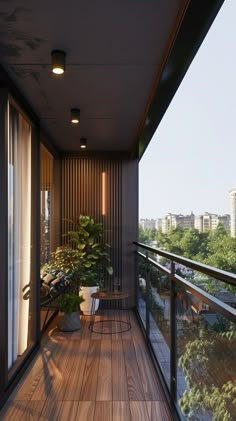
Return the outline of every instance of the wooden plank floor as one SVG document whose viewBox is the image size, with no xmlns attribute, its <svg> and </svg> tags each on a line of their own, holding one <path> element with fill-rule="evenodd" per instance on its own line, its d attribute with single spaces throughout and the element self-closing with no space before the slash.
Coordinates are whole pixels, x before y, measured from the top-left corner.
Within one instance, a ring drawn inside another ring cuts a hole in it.
<svg viewBox="0 0 236 421">
<path fill-rule="evenodd" d="M 96 421 L 167 421 L 172 419 L 164 399 L 159 381 L 157 377 L 140 330 L 133 313 L 122 312 L 122 318 L 125 322 L 129 316 L 132 326 L 130 331 L 123 333 L 108 334 L 91 333 L 88 328 L 89 318 L 82 316 L 82 326 L 79 331 L 68 333 L 60 332 L 56 327 L 56 320 L 43 337 L 40 351 L 27 370 L 24 377 L 19 384 L 0 413 L 0 420 L 13 421 L 25 420 Z M 117 332 L 120 326 L 117 320 Z"/>
</svg>

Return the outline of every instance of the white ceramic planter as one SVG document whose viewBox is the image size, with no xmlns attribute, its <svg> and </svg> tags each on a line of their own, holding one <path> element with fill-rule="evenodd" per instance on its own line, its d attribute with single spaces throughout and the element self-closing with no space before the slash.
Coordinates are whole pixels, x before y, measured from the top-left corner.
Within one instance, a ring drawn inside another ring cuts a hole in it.
<svg viewBox="0 0 236 421">
<path fill-rule="evenodd" d="M 91 315 L 91 311 L 92 301 L 91 294 L 97 291 L 98 289 L 98 287 L 97 286 L 89 287 L 82 286 L 80 289 L 79 295 L 81 296 L 82 295 L 85 301 L 80 304 L 80 309 L 82 310 L 84 315 Z M 99 304 L 99 300 L 97 298 L 95 301 L 95 312 L 98 308 Z"/>
</svg>

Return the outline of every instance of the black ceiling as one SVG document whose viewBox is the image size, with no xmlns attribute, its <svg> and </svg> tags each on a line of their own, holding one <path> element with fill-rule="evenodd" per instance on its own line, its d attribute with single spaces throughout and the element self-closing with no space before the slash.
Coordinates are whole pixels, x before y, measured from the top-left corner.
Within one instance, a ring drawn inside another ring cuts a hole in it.
<svg viewBox="0 0 236 421">
<path fill-rule="evenodd" d="M 92 152 L 121 152 L 141 156 L 153 134 L 219 9 L 224 0 L 189 0 L 68 0 L 0 0 L 0 63 L 39 120 L 41 127 L 48 135 L 60 152 L 79 152 L 79 139 L 85 136 L 88 140 L 88 150 Z M 65 50 L 66 56 L 66 72 L 61 78 L 51 73 L 51 51 L 55 49 Z M 72 127 L 70 120 L 70 108 L 81 108 L 81 121 L 78 127 Z"/>
<path fill-rule="evenodd" d="M 137 139 L 147 106 L 152 94 L 157 76 L 169 46 L 172 33 L 180 17 L 181 0 L 103 0 L 97 1 L 59 0 L 8 0 L 0 2 L 0 62 L 23 94 L 39 118 L 41 125 L 51 137 L 56 147 L 63 151 L 78 151 L 80 137 L 88 137 L 88 150 L 107 151 L 130 151 Z M 66 51 L 66 73 L 61 77 L 56 77 L 50 72 L 51 52 L 54 48 Z M 81 109 L 81 122 L 79 127 L 72 127 L 69 121 L 70 111 L 74 106 Z"/>
</svg>

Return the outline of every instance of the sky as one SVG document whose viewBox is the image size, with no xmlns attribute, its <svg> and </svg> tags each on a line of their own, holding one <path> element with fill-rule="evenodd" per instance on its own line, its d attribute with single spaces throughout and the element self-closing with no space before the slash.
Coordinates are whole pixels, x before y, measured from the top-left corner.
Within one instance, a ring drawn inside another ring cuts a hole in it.
<svg viewBox="0 0 236 421">
<path fill-rule="evenodd" d="M 236 187 L 236 28 L 235 24 L 236 12 L 236 0 L 225 0 L 223 5 L 192 63 L 167 111 L 155 133 L 139 164 L 139 218 L 159 218 L 170 212 L 188 214 L 192 211 L 197 215 L 205 212 L 216 213 L 222 215 L 230 212 L 229 203 L 229 189 Z"/>
</svg>

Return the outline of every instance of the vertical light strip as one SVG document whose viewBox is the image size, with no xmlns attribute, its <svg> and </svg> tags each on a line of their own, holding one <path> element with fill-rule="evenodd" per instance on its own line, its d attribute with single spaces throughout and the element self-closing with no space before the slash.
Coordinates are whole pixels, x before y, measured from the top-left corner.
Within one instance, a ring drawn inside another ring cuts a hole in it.
<svg viewBox="0 0 236 421">
<path fill-rule="evenodd" d="M 102 215 L 105 216 L 106 214 L 106 192 L 107 194 L 106 189 L 106 172 L 103 171 L 102 174 Z"/>
</svg>

